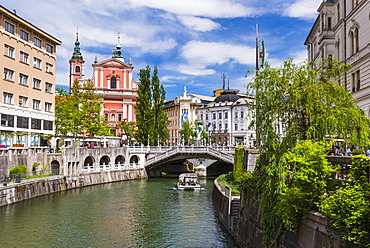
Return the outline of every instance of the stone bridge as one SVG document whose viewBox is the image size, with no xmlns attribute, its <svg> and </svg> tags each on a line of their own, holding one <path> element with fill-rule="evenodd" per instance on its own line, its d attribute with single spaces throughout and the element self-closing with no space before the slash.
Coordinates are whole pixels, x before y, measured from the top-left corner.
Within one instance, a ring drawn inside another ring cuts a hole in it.
<svg viewBox="0 0 370 248">
<path fill-rule="evenodd" d="M 61 153 L 56 153 L 46 147 L 32 148 L 0 149 L 0 170 L 2 174 L 8 174 L 10 169 L 17 165 L 27 165 L 28 171 L 32 171 L 32 163 L 38 163 L 41 165 L 47 165 L 48 169 L 52 170 L 54 174 L 65 175 L 76 175 L 82 173 L 86 173 L 117 170 L 128 170 L 145 169 L 152 172 L 147 174 L 151 176 L 160 176 L 161 171 L 167 166 L 172 168 L 184 166 L 183 164 L 186 160 L 198 158 L 211 159 L 222 164 L 233 165 L 234 147 L 195 147 L 191 146 L 173 147 L 155 147 L 133 146 L 130 147 L 84 148 L 85 147 L 69 148 L 63 149 Z M 209 167 L 207 163 L 204 167 Z"/>
</svg>

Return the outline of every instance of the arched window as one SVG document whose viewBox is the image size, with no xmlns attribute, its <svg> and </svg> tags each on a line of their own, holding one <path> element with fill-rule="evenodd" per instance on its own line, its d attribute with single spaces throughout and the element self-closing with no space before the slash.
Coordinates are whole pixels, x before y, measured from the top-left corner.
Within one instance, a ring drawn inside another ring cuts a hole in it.
<svg viewBox="0 0 370 248">
<path fill-rule="evenodd" d="M 351 46 L 351 54 L 354 54 L 355 52 L 355 38 L 353 32 L 350 32 L 350 36 Z"/>
<path fill-rule="evenodd" d="M 112 89 L 116 89 L 116 77 L 111 77 L 111 87 Z"/>
<path fill-rule="evenodd" d="M 116 120 L 115 115 L 116 114 L 112 114 L 111 117 L 111 121 L 115 121 Z"/>
<path fill-rule="evenodd" d="M 81 70 L 80 66 L 76 66 L 75 68 L 75 72 L 77 72 L 77 73 L 81 72 Z"/>
</svg>

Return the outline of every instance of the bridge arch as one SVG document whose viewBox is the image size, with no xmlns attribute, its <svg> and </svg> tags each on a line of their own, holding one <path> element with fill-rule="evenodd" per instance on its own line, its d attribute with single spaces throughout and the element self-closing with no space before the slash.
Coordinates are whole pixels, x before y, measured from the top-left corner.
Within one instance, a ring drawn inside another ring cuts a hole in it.
<svg viewBox="0 0 370 248">
<path fill-rule="evenodd" d="M 108 170 L 110 166 L 110 157 L 106 155 L 105 155 L 101 157 L 99 164 L 100 165 L 100 169 L 104 170 L 106 168 L 104 168 L 105 166 Z"/>
<path fill-rule="evenodd" d="M 51 173 L 57 175 L 61 174 L 60 173 L 60 165 L 59 161 L 55 160 L 54 159 L 51 163 Z"/>
<path fill-rule="evenodd" d="M 125 157 L 122 155 L 118 155 L 115 159 L 115 167 L 116 169 L 120 169 L 120 167 L 123 167 L 125 162 Z"/>
<path fill-rule="evenodd" d="M 130 158 L 129 162 L 130 164 L 130 168 L 137 168 L 139 166 L 139 162 L 140 160 L 139 156 L 135 155 L 132 155 Z"/>
<path fill-rule="evenodd" d="M 85 158 L 83 166 L 84 168 L 84 170 L 88 170 L 90 168 L 88 167 L 93 168 L 94 166 L 95 161 L 94 157 L 90 156 L 89 156 Z"/>
</svg>

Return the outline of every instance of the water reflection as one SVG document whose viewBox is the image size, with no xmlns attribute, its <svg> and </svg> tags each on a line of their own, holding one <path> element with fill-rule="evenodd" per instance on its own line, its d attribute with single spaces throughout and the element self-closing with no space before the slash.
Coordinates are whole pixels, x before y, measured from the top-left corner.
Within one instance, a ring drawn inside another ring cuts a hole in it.
<svg viewBox="0 0 370 248">
<path fill-rule="evenodd" d="M 25 201 L 5 207 L 0 208 L 0 228 L 2 235 L 1 247 L 55 247 L 59 246 L 72 247 L 237 247 L 219 221 L 213 209 L 211 201 L 212 181 L 202 180 L 203 190 L 185 191 L 175 189 L 176 179 L 151 179 L 144 180 L 128 181 L 82 188 L 58 193 Z"/>
</svg>

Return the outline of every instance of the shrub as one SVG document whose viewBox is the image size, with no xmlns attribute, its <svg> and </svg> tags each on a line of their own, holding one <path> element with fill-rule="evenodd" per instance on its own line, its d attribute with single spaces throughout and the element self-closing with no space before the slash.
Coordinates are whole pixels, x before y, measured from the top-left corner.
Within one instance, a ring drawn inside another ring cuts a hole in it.
<svg viewBox="0 0 370 248">
<path fill-rule="evenodd" d="M 18 174 L 28 172 L 27 166 L 23 165 L 18 165 L 20 166 L 16 166 L 11 169 L 10 170 L 10 174 Z"/>
<path fill-rule="evenodd" d="M 366 153 L 361 149 L 356 149 L 352 151 L 352 155 L 361 155 Z"/>
</svg>

